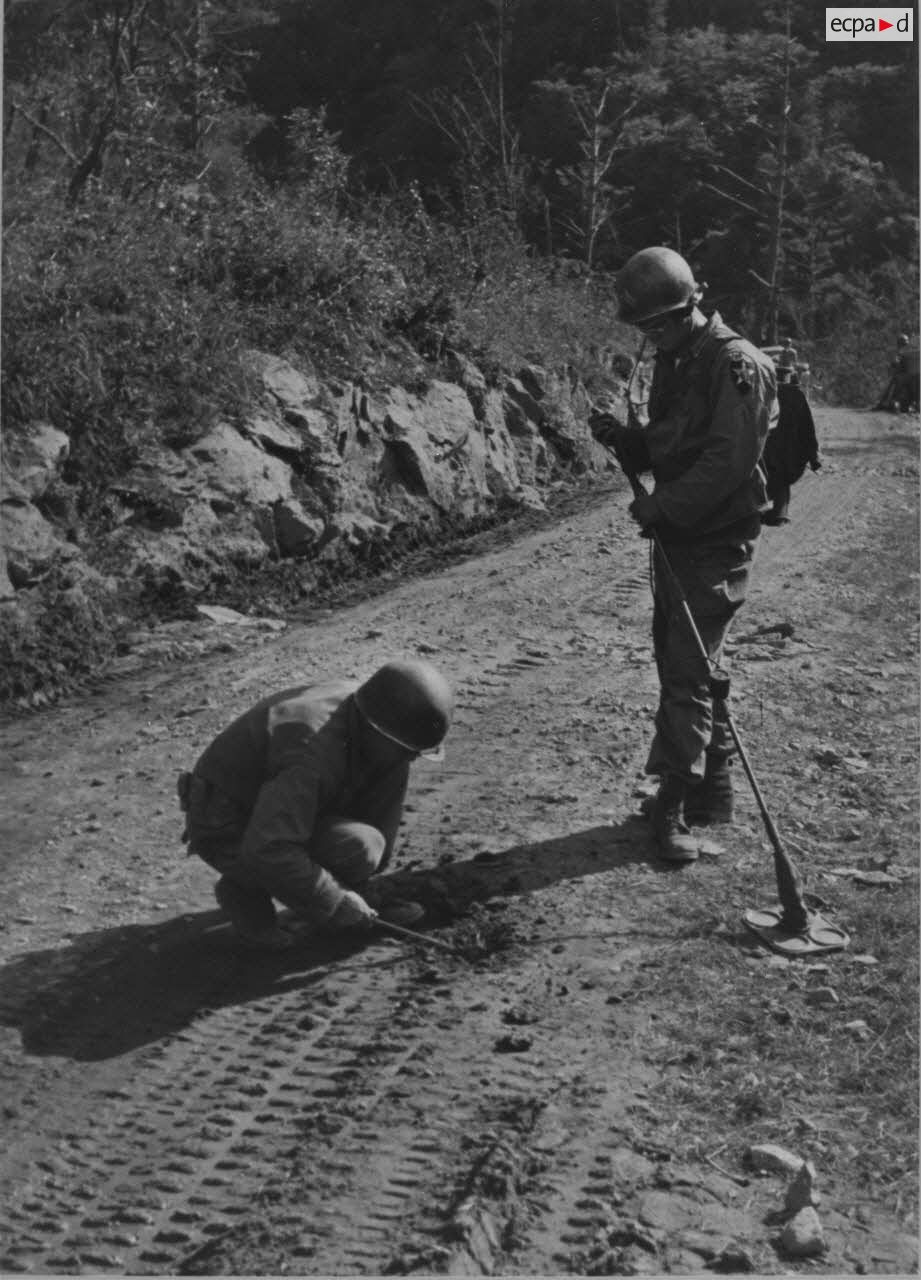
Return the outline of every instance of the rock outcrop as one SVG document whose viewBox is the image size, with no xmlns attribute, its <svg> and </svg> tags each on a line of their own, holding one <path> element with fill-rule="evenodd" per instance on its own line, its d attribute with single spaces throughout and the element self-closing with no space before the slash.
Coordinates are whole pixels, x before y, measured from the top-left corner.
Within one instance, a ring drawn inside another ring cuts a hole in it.
<svg viewBox="0 0 921 1280">
<path fill-rule="evenodd" d="M 492 386 L 474 364 L 455 352 L 448 355 L 449 381 L 433 380 L 420 391 L 397 387 L 371 393 L 358 384 L 331 386 L 275 356 L 252 352 L 246 358 L 255 395 L 240 422 L 215 421 L 200 439 L 171 449 L 152 427 L 127 440 L 133 462 L 106 493 L 106 533 L 89 538 L 69 515 L 74 502 L 61 473 L 70 451 L 68 437 L 47 423 L 37 423 L 4 450 L 1 504 L 3 555 L 0 565 L 0 629 L 19 628 L 50 574 L 66 589 L 88 586 L 130 611 L 131 596 L 167 591 L 173 599 L 219 601 L 223 584 L 236 572 L 255 572 L 287 560 L 303 566 L 308 592 L 312 565 L 361 553 L 415 529 L 432 539 L 446 523 L 454 530 L 477 518 L 518 507 L 542 507 L 547 490 L 564 478 L 603 470 L 610 464 L 587 430 L 588 397 L 576 378 L 530 365 Z"/>
</svg>

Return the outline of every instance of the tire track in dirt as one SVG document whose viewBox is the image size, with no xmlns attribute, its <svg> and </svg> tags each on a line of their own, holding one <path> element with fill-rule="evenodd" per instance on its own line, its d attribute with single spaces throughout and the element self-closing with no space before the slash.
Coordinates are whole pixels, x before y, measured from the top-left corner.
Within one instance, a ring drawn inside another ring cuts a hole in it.
<svg viewBox="0 0 921 1280">
<path fill-rule="evenodd" d="M 23 1131 L 2 1162 L 4 1265 L 16 1270 L 158 1273 L 179 1268 L 235 1232 L 235 1224 L 251 1217 L 253 1201 L 278 1193 L 278 1153 L 302 1148 L 313 1120 L 320 1121 L 324 1169 L 356 1187 L 337 1215 L 321 1195 L 316 1206 L 317 1238 L 299 1238 L 296 1248 L 323 1266 L 325 1246 L 330 1267 L 381 1265 L 414 1192 L 429 1185 L 435 1172 L 450 1183 L 466 1116 L 428 1126 L 425 1138 L 412 1127 L 386 1127 L 386 1142 L 366 1122 L 400 1075 L 427 1055 L 417 1007 L 394 1017 L 409 980 L 397 967 L 344 967 L 285 994 L 238 1004 L 239 963 L 218 951 L 194 970 L 194 986 L 183 985 L 181 964 L 194 940 L 179 940 L 172 959 L 169 945 L 135 954 L 133 980 L 125 985 L 116 960 L 59 978 L 67 999 L 46 1005 L 28 1030 L 33 1047 L 56 1054 L 58 1074 L 39 1130 Z M 177 1022 L 177 996 L 189 1024 L 128 1061 L 108 1059 L 120 995 L 125 990 L 148 992 L 148 1008 L 123 1010 L 153 1035 L 161 1015 Z M 552 650 L 521 650 L 513 642 L 478 675 L 492 698 L 523 682 L 541 685 Z M 457 1098 L 470 1090 L 467 1073 L 441 1061 L 426 1071 L 426 1106 L 429 1113 L 457 1113 Z M 508 1102 L 531 1091 L 541 1072 L 509 1056 L 490 1080 L 490 1095 Z M 296 1215 L 301 1222 L 314 1216 L 309 1204 Z M 461 683 L 461 696 L 480 685 Z"/>
<path fill-rule="evenodd" d="M 401 1039 L 377 1040 L 374 1073 L 365 1067 L 367 1025 L 387 1020 L 395 980 L 387 968 L 363 968 L 359 978 L 347 967 L 305 991 L 299 988 L 274 998 L 210 1011 L 136 1063 L 119 1088 L 86 1088 L 80 1115 L 72 1117 L 67 1131 L 41 1134 L 18 1150 L 16 1163 L 5 1161 L 7 1232 L 12 1254 L 5 1264 L 62 1270 L 77 1266 L 115 1270 L 169 1266 L 209 1234 L 225 1232 L 236 1216 L 251 1212 L 253 1183 L 271 1185 L 279 1149 L 297 1142 L 311 1105 L 322 1110 L 348 1086 L 350 1123 L 372 1110 L 386 1082 L 416 1050 Z M 114 1247 L 118 1252 L 99 1252 L 93 1241 Z M 55 1218 L 47 1217 L 47 1204 L 55 1205 Z"/>
<path fill-rule="evenodd" d="M 416 1050 L 381 1096 L 377 1112 L 329 1136 L 330 1147 L 322 1152 L 308 1135 L 294 1164 L 288 1198 L 297 1203 L 297 1213 L 289 1223 L 285 1211 L 274 1217 L 276 1255 L 260 1255 L 253 1226 L 232 1241 L 234 1268 L 245 1270 L 261 1256 L 262 1266 L 276 1269 L 285 1259 L 312 1274 L 377 1274 L 427 1269 L 434 1263 L 450 1274 L 490 1271 L 515 1202 L 514 1179 L 506 1183 L 496 1169 L 495 1152 L 505 1153 L 512 1166 L 524 1160 L 534 1125 L 519 1126 L 520 1115 L 546 1115 L 548 1103 L 559 1098 L 569 1117 L 579 1113 L 578 1130 L 602 1129 L 606 1106 L 622 1116 L 633 1093 L 620 1084 L 586 1087 L 581 1048 L 555 1033 L 553 1003 L 546 1000 L 547 967 L 539 949 L 531 955 L 517 953 L 514 967 L 492 965 L 436 970 L 422 964 L 392 1015 L 391 1034 L 415 1038 Z M 493 1224 L 491 1249 L 471 1244 L 464 1216 L 477 1201 Z M 227 1267 L 220 1240 L 208 1256 L 209 1270 Z M 556 1141 L 542 1130 L 537 1139 L 549 1151 Z M 616 1050 L 609 1065 L 618 1077 Z"/>
</svg>

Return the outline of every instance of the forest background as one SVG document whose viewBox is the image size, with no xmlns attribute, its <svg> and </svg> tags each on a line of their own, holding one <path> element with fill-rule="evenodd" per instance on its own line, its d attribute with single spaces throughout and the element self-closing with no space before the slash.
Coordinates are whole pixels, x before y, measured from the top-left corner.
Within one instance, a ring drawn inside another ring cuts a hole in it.
<svg viewBox="0 0 921 1280">
<path fill-rule="evenodd" d="M 248 398 L 246 350 L 270 351 L 324 378 L 412 386 L 436 376 L 447 351 L 461 352 L 492 378 L 524 361 L 569 369 L 592 390 L 611 368 L 611 354 L 635 351 L 635 334 L 617 321 L 612 275 L 633 251 L 663 243 L 683 252 L 706 285 L 706 304 L 762 345 L 789 335 L 813 371 L 812 393 L 834 403 L 872 406 L 883 387 L 898 333 L 915 329 L 918 303 L 918 68 L 916 43 L 825 42 L 825 9 L 810 0 L 453 0 L 196 0 L 10 0 L 4 32 L 2 410 L 6 442 L 43 420 L 69 437 L 63 481 L 78 496 L 80 528 L 104 536 L 112 481 L 129 468 L 138 430 L 177 450 L 201 437 L 219 415 L 233 420 Z"/>
<path fill-rule="evenodd" d="M 42 416 L 70 434 L 78 467 L 82 444 L 115 467 L 126 422 L 151 417 L 187 431 L 240 395 L 237 354 L 246 344 L 304 355 L 322 373 L 399 376 L 399 352 L 439 324 L 454 346 L 491 365 L 531 356 L 586 366 L 617 337 L 610 275 L 636 248 L 662 242 L 687 255 L 708 286 L 707 299 L 757 342 L 790 335 L 813 367 L 823 394 L 833 402 L 866 403 L 878 390 L 898 331 L 914 328 L 918 294 L 918 80 L 916 43 L 824 42 L 824 9 L 815 3 L 723 0 L 472 0 L 434 6 L 426 0 L 198 0 L 15 0 L 6 6 L 4 98 L 3 415 L 8 430 Z"/>
</svg>

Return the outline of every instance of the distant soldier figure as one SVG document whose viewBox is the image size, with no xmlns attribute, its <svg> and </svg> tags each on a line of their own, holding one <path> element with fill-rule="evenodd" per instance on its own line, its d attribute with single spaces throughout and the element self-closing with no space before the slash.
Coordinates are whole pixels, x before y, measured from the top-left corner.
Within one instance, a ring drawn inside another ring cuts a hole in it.
<svg viewBox="0 0 921 1280">
<path fill-rule="evenodd" d="M 291 946 L 294 937 L 278 925 L 274 898 L 313 926 L 325 929 L 370 928 L 378 917 L 407 925 L 424 913 L 417 903 L 383 903 L 370 877 L 386 868 L 393 854 L 412 762 L 420 755 L 440 756 L 452 716 L 453 700 L 448 681 L 429 663 L 413 660 L 387 662 L 362 683 L 334 681 L 288 689 L 264 698 L 225 728 L 201 754 L 191 773 L 180 774 L 179 787 L 189 849 L 220 873 L 214 892 L 240 939 L 250 946 L 275 950 Z"/>
<path fill-rule="evenodd" d="M 776 427 L 769 432 L 762 457 L 762 462 L 767 476 L 768 492 L 772 505 L 770 510 L 762 515 L 762 523 L 771 527 L 788 523 L 791 488 L 802 476 L 807 466 L 815 473 L 821 468 L 818 443 L 813 416 L 807 398 L 798 384 L 798 379 L 795 373 L 792 382 L 778 384 L 778 421 Z"/>
<path fill-rule="evenodd" d="M 785 337 L 777 359 L 778 383 L 784 384 L 794 381 L 796 376 L 797 354 L 790 337 Z"/>
<path fill-rule="evenodd" d="M 921 372 L 921 361 L 917 339 L 913 343 L 906 334 L 898 336 L 895 359 L 890 363 L 890 377 L 876 409 L 907 412 L 919 409 L 919 372 Z"/>
<path fill-rule="evenodd" d="M 611 446 L 632 472 L 653 471 L 655 492 L 635 498 L 629 510 L 642 531 L 653 527 L 684 592 L 710 659 L 718 665 L 730 622 L 744 600 L 762 516 L 769 507 L 765 478 L 759 462 L 769 429 L 776 418 L 776 375 L 772 360 L 724 324 L 716 312 L 708 320 L 697 307 L 702 293 L 686 260 L 668 248 L 654 247 L 635 253 L 616 278 L 620 318 L 634 326 L 657 347 L 646 428 L 622 424 L 605 413 L 592 420 L 592 430 L 601 443 Z M 653 645 L 661 686 L 646 772 L 660 778 L 650 815 L 659 856 L 673 863 L 693 862 L 700 849 L 688 826 L 732 819 L 733 799 L 729 763 L 733 750 L 725 703 L 712 700 L 707 669 L 664 573 L 654 557 Z"/>
<path fill-rule="evenodd" d="M 912 341 L 904 334 L 899 336 L 893 399 L 896 411 L 907 412 L 919 409 L 919 373 L 921 373 L 921 357 L 919 357 L 919 345 L 917 340 Z"/>
</svg>

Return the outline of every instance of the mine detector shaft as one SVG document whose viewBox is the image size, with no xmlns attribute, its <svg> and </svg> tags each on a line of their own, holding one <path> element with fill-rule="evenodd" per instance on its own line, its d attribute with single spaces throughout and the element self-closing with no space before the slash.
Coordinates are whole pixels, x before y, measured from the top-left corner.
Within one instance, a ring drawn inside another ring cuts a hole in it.
<svg viewBox="0 0 921 1280">
<path fill-rule="evenodd" d="M 732 740 L 753 794 L 772 848 L 780 908 L 753 909 L 744 912 L 743 921 L 765 944 L 782 954 L 792 956 L 844 949 L 850 939 L 843 930 L 815 912 L 810 912 L 804 902 L 799 875 L 782 842 L 755 776 L 728 705 L 730 682 L 728 674 L 713 663 L 704 644 L 680 582 L 669 561 L 655 527 L 649 526 L 641 532 L 650 542 L 654 564 L 665 576 L 674 605 L 682 615 L 707 670 L 711 697 L 721 703 Z M 614 456 L 630 485 L 634 498 L 647 494 L 646 488 L 615 446 L 605 445 Z M 641 426 L 630 391 L 645 348 L 644 338 L 626 389 L 628 426 Z"/>
</svg>

